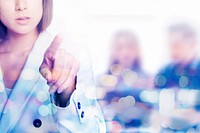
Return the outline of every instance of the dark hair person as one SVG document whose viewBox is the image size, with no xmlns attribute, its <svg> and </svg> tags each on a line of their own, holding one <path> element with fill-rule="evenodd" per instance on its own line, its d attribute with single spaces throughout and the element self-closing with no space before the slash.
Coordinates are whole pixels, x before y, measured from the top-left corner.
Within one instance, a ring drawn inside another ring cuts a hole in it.
<svg viewBox="0 0 200 133">
<path fill-rule="evenodd" d="M 41 132 L 45 133 L 54 132 L 61 132 L 65 133 L 70 132 L 81 132 L 85 133 L 92 132 L 105 132 L 104 120 L 94 95 L 90 96 L 86 96 L 88 92 L 87 88 L 92 86 L 93 78 L 91 64 L 88 55 L 83 51 L 78 51 L 79 55 L 73 52 L 76 47 L 69 46 L 72 44 L 65 44 L 68 49 L 60 48 L 63 38 L 59 33 L 54 39 L 52 37 L 46 30 L 50 23 L 52 18 L 53 0 L 0 0 L 0 133 L 15 132 Z"/>
<path fill-rule="evenodd" d="M 114 37 L 112 45 L 111 60 L 111 65 L 114 64 L 120 64 L 120 66 L 124 67 L 129 68 L 135 71 L 140 71 L 141 69 L 140 52 L 139 43 L 137 38 L 135 34 L 129 31 L 124 30 L 117 33 Z"/>
<path fill-rule="evenodd" d="M 109 70 L 108 74 L 113 75 L 118 77 L 118 84 L 124 83 L 123 84 L 125 85 L 114 86 L 115 90 L 119 90 L 123 91 L 128 90 L 132 88 L 143 88 L 148 87 L 151 85 L 147 85 L 148 80 L 148 75 L 142 70 L 141 63 L 141 55 L 140 44 L 137 36 L 132 32 L 128 30 L 123 30 L 116 33 L 113 39 L 111 49 L 111 54 Z M 130 76 L 125 76 L 126 74 Z"/>
<path fill-rule="evenodd" d="M 137 36 L 129 30 L 123 30 L 116 33 L 113 39 L 111 47 L 111 56 L 109 70 L 107 74 L 103 75 L 100 79 L 100 83 L 101 87 L 103 87 L 105 91 L 105 95 L 102 99 L 106 104 L 102 106 L 105 114 L 105 119 L 110 122 L 112 117 L 113 118 L 111 123 L 114 123 L 113 126 L 117 125 L 117 127 L 125 128 L 138 127 L 142 125 L 144 120 L 148 115 L 147 111 L 149 111 L 145 105 L 140 98 L 140 95 L 142 91 L 151 87 L 150 76 L 143 71 L 141 66 L 141 62 L 140 43 Z M 130 114 L 129 110 L 134 110 L 134 117 Z M 110 132 L 118 132 L 114 129 L 110 129 Z M 123 133 L 127 131 L 122 130 Z M 134 103 L 137 102 L 137 104 Z"/>
</svg>

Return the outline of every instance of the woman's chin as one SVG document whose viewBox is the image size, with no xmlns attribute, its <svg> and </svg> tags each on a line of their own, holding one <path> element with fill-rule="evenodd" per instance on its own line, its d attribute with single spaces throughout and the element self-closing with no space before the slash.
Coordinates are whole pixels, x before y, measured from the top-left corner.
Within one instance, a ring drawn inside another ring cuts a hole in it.
<svg viewBox="0 0 200 133">
<path fill-rule="evenodd" d="M 21 28 L 20 28 L 13 30 L 13 33 L 17 35 L 25 35 L 38 29 L 31 28 L 23 27 Z"/>
</svg>

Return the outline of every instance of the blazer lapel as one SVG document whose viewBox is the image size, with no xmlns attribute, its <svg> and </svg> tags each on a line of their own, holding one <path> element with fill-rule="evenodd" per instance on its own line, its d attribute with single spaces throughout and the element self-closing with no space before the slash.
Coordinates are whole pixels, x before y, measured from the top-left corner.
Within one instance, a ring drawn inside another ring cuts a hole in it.
<svg viewBox="0 0 200 133">
<path fill-rule="evenodd" d="M 7 100 L 7 95 L 3 81 L 3 74 L 0 66 L 0 118 L 1 120 L 1 115 L 2 117 L 4 107 Z"/>
<path fill-rule="evenodd" d="M 23 113 L 25 108 L 29 101 L 29 100 L 34 93 L 37 88 L 37 84 L 42 84 L 38 81 L 42 78 L 39 72 L 39 67 L 42 62 L 43 56 L 46 49 L 48 45 L 46 44 L 51 43 L 47 40 L 51 40 L 49 38 L 44 36 L 48 33 L 45 32 L 40 35 L 35 44 L 34 47 L 30 53 L 28 58 L 22 71 L 10 95 L 8 96 L 7 96 L 3 82 L 0 77 L 0 85 L 2 82 L 3 88 L 3 93 L 0 93 L 0 97 L 5 97 L 4 101 L 0 100 L 3 102 L 2 108 L 0 103 L 0 111 L 2 110 L 8 113 L 3 114 L 1 118 L 0 119 L 0 130 L 7 131 L 9 131 L 13 125 L 17 124 L 16 123 L 20 118 Z M 42 43 L 47 43 L 45 44 Z"/>
</svg>

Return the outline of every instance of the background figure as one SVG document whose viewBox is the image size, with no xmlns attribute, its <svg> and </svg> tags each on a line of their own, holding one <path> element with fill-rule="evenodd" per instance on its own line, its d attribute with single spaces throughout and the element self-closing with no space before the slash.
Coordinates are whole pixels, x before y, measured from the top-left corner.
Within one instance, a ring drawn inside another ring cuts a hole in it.
<svg viewBox="0 0 200 133">
<path fill-rule="evenodd" d="M 117 76 L 118 78 L 118 82 L 116 86 L 115 85 L 115 90 L 121 90 L 123 91 L 133 89 L 137 89 L 150 88 L 151 86 L 149 80 L 146 80 L 150 77 L 142 70 L 141 63 L 141 61 L 140 48 L 138 39 L 136 35 L 130 31 L 119 31 L 115 36 L 112 44 L 111 59 L 108 74 Z"/>
<path fill-rule="evenodd" d="M 109 69 L 107 74 L 100 77 L 100 84 L 105 90 L 105 96 L 103 97 L 104 105 L 102 105 L 104 114 L 108 121 L 115 121 L 113 125 L 123 128 L 138 127 L 144 124 L 143 121 L 149 122 L 146 120 L 150 113 L 151 112 L 147 112 L 150 106 L 142 102 L 140 98 L 140 93 L 145 89 L 151 87 L 150 80 L 149 76 L 143 71 L 141 67 L 140 50 L 139 43 L 137 37 L 132 32 L 128 31 L 120 31 L 115 35 L 112 46 L 111 59 Z"/>
<path fill-rule="evenodd" d="M 155 87 L 158 88 L 182 88 L 199 89 L 200 87 L 200 61 L 198 57 L 197 56 L 197 42 L 197 34 L 194 28 L 190 25 L 186 23 L 179 23 L 174 25 L 173 25 L 169 28 L 168 35 L 170 54 L 171 62 L 160 71 L 155 78 Z"/>
<path fill-rule="evenodd" d="M 159 112 L 164 116 L 165 116 L 161 123 L 164 123 L 160 126 L 163 128 L 161 132 L 188 132 L 191 128 L 195 132 L 199 132 L 199 119 L 196 119 L 199 117 L 200 113 L 198 112 L 200 104 L 199 100 L 200 76 L 200 61 L 197 55 L 198 53 L 198 42 L 197 31 L 190 25 L 186 23 L 178 23 L 169 27 L 168 34 L 168 39 L 169 51 L 171 62 L 163 68 L 158 73 L 155 78 L 155 88 L 164 89 L 160 91 L 159 108 Z M 194 96 L 189 96 L 192 92 Z M 167 113 L 166 110 L 171 110 Z M 165 114 L 170 113 L 170 116 Z M 171 105 L 168 108 L 167 105 Z M 185 100 L 181 99 L 185 98 Z M 172 101 L 171 103 L 168 101 Z"/>
</svg>

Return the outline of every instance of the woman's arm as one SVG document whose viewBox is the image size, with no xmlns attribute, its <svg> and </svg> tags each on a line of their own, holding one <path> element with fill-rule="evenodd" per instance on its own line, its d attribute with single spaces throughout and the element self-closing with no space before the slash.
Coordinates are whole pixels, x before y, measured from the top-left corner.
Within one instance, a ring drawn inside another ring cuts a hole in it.
<svg viewBox="0 0 200 133">
<path fill-rule="evenodd" d="M 95 91 L 93 73 L 92 69 L 90 52 L 82 46 L 71 45 L 67 45 L 69 43 L 62 43 L 66 45 L 62 49 L 59 49 L 60 45 L 55 43 L 61 43 L 61 38 L 58 36 L 52 43 L 45 53 L 44 60 L 40 68 L 40 71 L 43 76 L 48 82 L 52 86 L 56 86 L 55 88 L 53 87 L 50 88 L 50 92 L 56 92 L 54 95 L 56 100 L 57 106 L 56 120 L 58 125 L 59 131 L 63 130 L 69 131 L 67 130 L 75 131 L 69 127 L 69 123 L 77 127 L 76 131 L 87 132 L 105 132 L 105 125 L 103 116 L 100 108 L 95 97 L 95 93 L 90 93 Z M 64 82 L 64 86 L 58 83 Z M 63 86 L 61 92 L 59 86 Z M 75 109 L 76 113 L 72 110 Z"/>
</svg>

